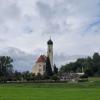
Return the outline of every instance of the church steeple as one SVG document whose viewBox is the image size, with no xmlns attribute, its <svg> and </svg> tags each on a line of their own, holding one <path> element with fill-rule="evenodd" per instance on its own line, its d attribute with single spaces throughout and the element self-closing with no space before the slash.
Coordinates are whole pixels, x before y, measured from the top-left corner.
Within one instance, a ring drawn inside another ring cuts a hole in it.
<svg viewBox="0 0 100 100">
<path fill-rule="evenodd" d="M 47 42 L 48 48 L 47 53 L 47 57 L 49 57 L 52 70 L 53 70 L 53 40 L 52 42 L 51 37 Z"/>
</svg>

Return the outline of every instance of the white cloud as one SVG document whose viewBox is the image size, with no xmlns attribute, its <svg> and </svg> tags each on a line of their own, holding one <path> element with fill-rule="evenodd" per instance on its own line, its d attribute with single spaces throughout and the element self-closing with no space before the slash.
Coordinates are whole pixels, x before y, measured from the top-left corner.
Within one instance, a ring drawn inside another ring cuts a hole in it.
<svg viewBox="0 0 100 100">
<path fill-rule="evenodd" d="M 0 49 L 0 56 L 10 56 L 13 60 L 14 70 L 22 71 L 26 71 L 27 70 L 31 71 L 36 59 L 37 55 L 32 55 L 24 52 L 16 48 L 12 48 L 10 47 L 8 48 L 4 48 Z"/>
<path fill-rule="evenodd" d="M 30 53 L 31 55 L 35 55 L 35 53 L 40 54 L 42 53 L 46 54 L 47 47 L 46 43 L 50 36 L 51 36 L 54 42 L 54 54 L 57 55 L 61 55 L 62 53 L 66 56 L 70 57 L 67 55 L 90 55 L 94 53 L 95 52 L 100 52 L 100 45 L 99 47 L 100 41 L 100 0 L 49 0 L 21 0 L 0 0 L 0 48 L 8 48 L 7 50 L 10 52 L 8 47 L 17 48 L 22 51 L 26 53 L 24 54 Z M 61 59 L 63 59 L 63 61 L 61 60 L 60 64 L 64 63 L 64 61 L 65 61 L 62 56 Z M 20 61 L 23 66 L 24 61 L 27 61 L 23 58 L 23 62 Z M 18 55 L 22 56 L 21 53 Z M 66 59 L 67 59 L 67 57 L 63 57 Z M 16 57 L 18 57 L 17 54 Z"/>
</svg>

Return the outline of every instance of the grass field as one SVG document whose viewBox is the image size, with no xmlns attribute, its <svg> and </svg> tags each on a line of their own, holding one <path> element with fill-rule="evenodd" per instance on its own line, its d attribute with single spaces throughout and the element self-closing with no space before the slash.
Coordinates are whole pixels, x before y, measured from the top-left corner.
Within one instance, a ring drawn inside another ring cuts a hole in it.
<svg viewBox="0 0 100 100">
<path fill-rule="evenodd" d="M 0 84 L 0 100 L 100 100 L 100 81 L 96 81 L 96 82 L 79 83 L 78 84 L 66 83 L 44 83 L 46 84 L 40 83 L 29 83 L 13 84 L 15 83 L 7 84 Z"/>
</svg>

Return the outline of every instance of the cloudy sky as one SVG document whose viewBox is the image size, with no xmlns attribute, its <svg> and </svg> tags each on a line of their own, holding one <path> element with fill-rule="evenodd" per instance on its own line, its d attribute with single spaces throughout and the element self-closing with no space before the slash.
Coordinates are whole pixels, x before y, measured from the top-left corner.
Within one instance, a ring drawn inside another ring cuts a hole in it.
<svg viewBox="0 0 100 100">
<path fill-rule="evenodd" d="M 67 62 L 72 61 L 79 57 L 88 56 L 86 55 L 91 55 L 95 52 L 99 52 L 100 54 L 100 0 L 0 0 L 0 55 L 7 55 L 11 56 L 14 60 L 14 68 L 20 71 L 29 70 L 31 71 L 33 65 L 36 60 L 40 54 L 46 54 L 47 48 L 47 43 L 46 45 L 47 40 L 51 37 L 54 42 L 54 62 L 59 66 L 66 63 Z"/>
</svg>

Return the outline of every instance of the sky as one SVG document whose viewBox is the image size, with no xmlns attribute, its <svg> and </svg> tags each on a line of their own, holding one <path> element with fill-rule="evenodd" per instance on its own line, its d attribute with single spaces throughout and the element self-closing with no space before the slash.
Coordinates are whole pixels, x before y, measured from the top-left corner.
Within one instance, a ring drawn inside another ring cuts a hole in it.
<svg viewBox="0 0 100 100">
<path fill-rule="evenodd" d="M 0 56 L 5 55 L 11 56 L 14 60 L 13 64 L 15 69 L 19 71 L 23 71 L 27 70 L 31 71 L 33 66 L 35 63 L 37 59 L 41 54 L 45 54 L 46 56 L 47 48 L 47 42 L 51 36 L 54 43 L 54 63 L 56 63 L 58 67 L 59 67 L 64 64 L 74 60 L 80 57 L 91 56 L 92 56 L 94 52 L 99 52 L 100 54 L 100 0 L 0 0 Z"/>
</svg>

